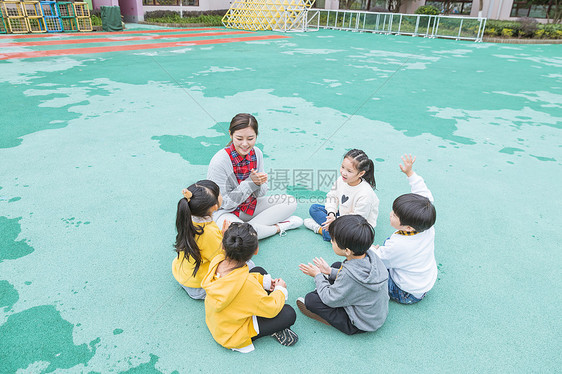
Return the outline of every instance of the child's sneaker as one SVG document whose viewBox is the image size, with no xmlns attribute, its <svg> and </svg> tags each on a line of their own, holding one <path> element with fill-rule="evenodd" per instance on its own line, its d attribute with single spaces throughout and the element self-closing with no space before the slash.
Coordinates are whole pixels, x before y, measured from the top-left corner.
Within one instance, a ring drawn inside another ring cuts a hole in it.
<svg viewBox="0 0 562 374">
<path fill-rule="evenodd" d="M 303 224 L 303 219 L 297 216 L 291 216 L 285 221 L 279 222 L 278 225 L 280 229 L 279 235 L 281 236 L 285 236 L 287 230 L 295 229 L 299 227 Z"/>
<path fill-rule="evenodd" d="M 298 339 L 298 335 L 293 331 L 289 328 L 285 329 L 272 334 L 271 336 L 275 338 L 281 345 L 286 346 L 292 346 L 297 343 Z"/>
<path fill-rule="evenodd" d="M 311 230 L 315 233 L 319 233 L 321 227 L 315 220 L 311 218 L 308 218 L 304 220 L 304 226 L 307 228 Z"/>
<path fill-rule="evenodd" d="M 306 316 L 310 318 L 314 319 L 327 325 L 330 326 L 330 324 L 324 319 L 320 316 L 312 312 L 306 308 L 305 301 L 303 297 L 299 297 L 296 302 L 298 309 Z"/>
</svg>

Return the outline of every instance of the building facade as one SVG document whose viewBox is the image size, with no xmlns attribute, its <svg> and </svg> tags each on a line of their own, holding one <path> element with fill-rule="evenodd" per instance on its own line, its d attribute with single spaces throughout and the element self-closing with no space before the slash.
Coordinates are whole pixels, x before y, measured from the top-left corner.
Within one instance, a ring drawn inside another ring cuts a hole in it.
<svg viewBox="0 0 562 374">
<path fill-rule="evenodd" d="M 555 0 L 546 5 L 540 5 L 532 4 L 528 1 L 514 0 L 458 0 L 454 1 L 432 0 L 403 0 L 399 10 L 402 13 L 414 13 L 417 8 L 423 5 L 433 5 L 445 13 L 476 17 L 480 16 L 500 20 L 515 20 L 521 17 L 530 17 L 535 18 L 540 22 L 546 22 L 546 16 Z M 186 11 L 227 10 L 230 6 L 231 0 L 93 0 L 93 7 L 98 10 L 100 6 L 119 6 L 126 22 L 134 22 L 143 21 L 145 12 L 159 10 Z M 358 0 L 353 3 L 352 9 L 375 10 L 389 9 L 389 0 Z M 314 8 L 329 9 L 340 9 L 339 0 L 316 0 Z M 481 1 L 483 2 L 480 10 Z"/>
</svg>

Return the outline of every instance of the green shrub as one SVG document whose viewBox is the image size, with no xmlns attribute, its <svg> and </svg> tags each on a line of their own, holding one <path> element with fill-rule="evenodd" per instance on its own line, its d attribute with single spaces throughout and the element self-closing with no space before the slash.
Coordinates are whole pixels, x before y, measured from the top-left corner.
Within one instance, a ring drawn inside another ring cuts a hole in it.
<svg viewBox="0 0 562 374">
<path fill-rule="evenodd" d="M 415 14 L 435 15 L 439 15 L 440 13 L 440 11 L 436 7 L 429 5 L 423 5 L 425 6 L 421 6 L 416 9 Z"/>
<path fill-rule="evenodd" d="M 534 34 L 534 38 L 539 38 L 537 39 L 543 38 L 544 34 L 545 34 L 545 30 L 543 29 L 537 29 Z"/>
<path fill-rule="evenodd" d="M 497 34 L 502 36 L 502 30 L 505 29 L 511 29 L 513 33 L 513 34 L 517 35 L 521 29 L 522 25 L 518 22 L 510 21 L 488 20 L 486 24 L 486 28 L 493 28 L 497 30 Z"/>
<path fill-rule="evenodd" d="M 184 14 L 184 18 L 180 17 L 179 13 L 174 11 L 155 11 L 151 12 L 147 12 L 145 15 L 145 20 L 149 22 L 158 23 L 165 23 L 188 24 L 203 24 L 209 26 L 222 26 L 222 15 L 214 15 L 200 14 L 196 16 L 189 16 L 189 14 Z"/>
<path fill-rule="evenodd" d="M 521 26 L 518 35 L 522 37 L 526 37 L 531 38 L 534 34 L 538 27 L 538 23 L 535 18 L 523 17 L 518 20 Z"/>
<path fill-rule="evenodd" d="M 502 31 L 502 36 L 508 37 L 512 37 L 514 35 L 514 31 L 513 29 L 505 28 Z"/>
<path fill-rule="evenodd" d="M 544 30 L 544 35 L 546 38 L 553 39 L 561 39 L 562 37 L 562 24 L 546 24 L 542 25 L 539 25 L 539 30 Z"/>
<path fill-rule="evenodd" d="M 179 12 L 166 10 L 159 10 L 155 11 L 145 12 L 145 20 L 153 19 L 157 18 L 178 17 L 179 19 Z"/>
<path fill-rule="evenodd" d="M 498 36 L 497 30 L 493 27 L 486 27 L 484 31 L 484 35 L 494 37 L 494 36 Z"/>
<path fill-rule="evenodd" d="M 520 22 L 510 21 L 488 20 L 485 29 L 484 34 L 491 37 L 495 36 L 514 37 L 537 38 L 558 39 L 562 39 L 562 24 L 541 24 L 532 19 L 522 18 Z"/>
<path fill-rule="evenodd" d="M 183 18 L 191 18 L 203 16 L 220 16 L 221 18 L 225 15 L 228 10 L 208 10 L 204 11 L 183 11 Z M 175 17 L 180 18 L 180 14 L 179 11 L 161 10 L 153 11 L 145 12 L 145 20 L 159 18 Z"/>
<path fill-rule="evenodd" d="M 90 17 L 91 17 L 92 26 L 102 26 L 102 21 L 100 17 L 95 15 L 91 15 Z"/>
</svg>

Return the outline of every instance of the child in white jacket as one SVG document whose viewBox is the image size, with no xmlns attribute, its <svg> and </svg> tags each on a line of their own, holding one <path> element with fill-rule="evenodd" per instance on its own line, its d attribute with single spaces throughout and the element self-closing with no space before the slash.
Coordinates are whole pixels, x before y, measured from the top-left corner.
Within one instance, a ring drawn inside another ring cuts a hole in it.
<svg viewBox="0 0 562 374">
<path fill-rule="evenodd" d="M 400 165 L 401 171 L 407 175 L 411 188 L 411 193 L 400 196 L 394 201 L 390 219 L 391 226 L 397 230 L 382 246 L 373 246 L 375 251 L 385 265 L 389 272 L 388 286 L 390 299 L 403 304 L 411 304 L 421 301 L 433 286 L 437 277 L 437 268 L 434 253 L 434 243 L 435 231 L 433 226 L 436 220 L 436 210 L 432 203 L 433 197 L 422 178 L 411 169 L 416 158 L 405 154 L 402 158 L 404 165 Z"/>
</svg>

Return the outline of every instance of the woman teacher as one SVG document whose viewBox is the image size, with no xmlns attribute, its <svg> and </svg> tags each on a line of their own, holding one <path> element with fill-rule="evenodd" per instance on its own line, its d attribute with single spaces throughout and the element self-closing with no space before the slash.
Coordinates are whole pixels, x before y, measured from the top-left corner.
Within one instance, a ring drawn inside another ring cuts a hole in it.
<svg viewBox="0 0 562 374">
<path fill-rule="evenodd" d="M 220 228 L 225 220 L 233 222 L 247 222 L 255 228 L 259 240 L 276 234 L 285 235 L 286 231 L 301 226 L 303 222 L 301 218 L 293 215 L 297 205 L 293 196 L 285 195 L 266 196 L 268 189 L 268 176 L 264 171 L 263 155 L 260 149 L 255 146 L 258 134 L 258 122 L 252 114 L 240 113 L 235 116 L 230 123 L 229 132 L 231 141 L 226 148 L 222 149 L 214 155 L 209 165 L 207 179 L 214 181 L 219 186 L 223 201 L 221 208 L 213 214 L 213 219 Z"/>
</svg>

